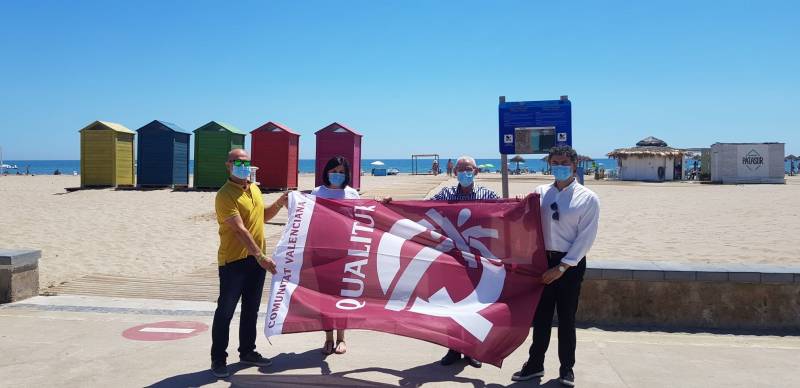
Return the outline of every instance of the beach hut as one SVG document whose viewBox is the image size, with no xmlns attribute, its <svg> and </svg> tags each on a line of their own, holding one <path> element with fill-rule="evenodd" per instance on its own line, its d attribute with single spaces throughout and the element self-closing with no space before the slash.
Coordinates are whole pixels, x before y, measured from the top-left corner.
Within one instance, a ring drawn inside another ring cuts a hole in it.
<svg viewBox="0 0 800 388">
<path fill-rule="evenodd" d="M 781 184 L 785 183 L 785 172 L 784 155 L 785 143 L 716 143 L 711 146 L 711 181 L 716 183 L 729 184 L 758 183 L 768 183 Z"/>
<path fill-rule="evenodd" d="M 194 188 L 200 188 L 215 189 L 221 187 L 228 178 L 228 173 L 225 165 L 229 151 L 236 148 L 244 148 L 244 142 L 245 134 L 230 124 L 212 121 L 195 130 L 194 161 Z"/>
<path fill-rule="evenodd" d="M 351 129 L 339 123 L 335 122 L 316 132 L 315 186 L 323 185 L 322 172 L 325 165 L 333 156 L 342 156 L 350 162 L 352 171 L 352 177 L 350 186 L 358 190 L 360 189 L 361 163 L 361 149 L 362 135 Z"/>
<path fill-rule="evenodd" d="M 616 159 L 619 169 L 618 175 L 620 180 L 635 181 L 669 181 L 680 178 L 682 169 L 682 162 L 684 150 L 669 147 L 665 141 L 651 136 L 637 142 L 635 147 L 616 149 L 606 155 L 611 158 Z"/>
<path fill-rule="evenodd" d="M 81 187 L 134 186 L 134 132 L 120 124 L 102 121 L 95 121 L 80 130 L 80 153 Z"/>
<path fill-rule="evenodd" d="M 300 135 L 284 125 L 270 121 L 251 132 L 251 156 L 253 166 L 258 167 L 258 179 L 261 187 L 270 190 L 277 190 L 296 189 L 298 185 L 299 153 L 299 139 Z"/>
<path fill-rule="evenodd" d="M 189 144 L 190 134 L 173 123 L 155 120 L 136 130 L 138 135 L 137 148 L 137 185 L 141 187 L 148 186 L 152 187 L 165 186 L 188 186 L 189 181 Z"/>
</svg>

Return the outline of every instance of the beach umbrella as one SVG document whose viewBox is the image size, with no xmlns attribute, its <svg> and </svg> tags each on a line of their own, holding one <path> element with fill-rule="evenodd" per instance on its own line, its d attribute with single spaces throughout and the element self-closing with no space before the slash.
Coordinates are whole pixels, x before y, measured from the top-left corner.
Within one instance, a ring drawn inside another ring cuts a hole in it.
<svg viewBox="0 0 800 388">
<path fill-rule="evenodd" d="M 379 161 L 375 161 L 369 164 L 372 164 L 370 165 L 377 166 L 383 166 L 384 164 L 383 162 Z"/>
<path fill-rule="evenodd" d="M 516 163 L 517 171 L 519 171 L 519 164 L 525 162 L 525 159 L 519 155 L 515 155 L 511 160 L 511 161 Z"/>
<path fill-rule="evenodd" d="M 492 165 L 494 164 L 488 163 L 484 165 L 487 168 L 493 168 L 496 166 Z"/>
<path fill-rule="evenodd" d="M 792 154 L 791 154 L 787 156 L 786 155 L 785 160 L 789 161 L 796 160 L 800 159 L 796 156 Z"/>
</svg>

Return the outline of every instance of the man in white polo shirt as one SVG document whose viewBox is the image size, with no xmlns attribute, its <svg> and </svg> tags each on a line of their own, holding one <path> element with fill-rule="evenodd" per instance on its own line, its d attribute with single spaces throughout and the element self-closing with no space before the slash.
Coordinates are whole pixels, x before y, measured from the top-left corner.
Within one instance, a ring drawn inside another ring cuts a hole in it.
<svg viewBox="0 0 800 388">
<path fill-rule="evenodd" d="M 558 352 L 560 363 L 559 382 L 566 386 L 574 386 L 574 372 L 576 340 L 575 320 L 581 285 L 586 267 L 586 255 L 593 243 L 597 234 L 599 214 L 599 201 L 596 194 L 577 182 L 575 175 L 577 167 L 577 153 L 570 147 L 555 147 L 550 150 L 548 160 L 555 179 L 554 183 L 538 186 L 534 192 L 540 194 L 542 227 L 549 268 L 541 277 L 545 286 L 533 320 L 533 342 L 529 351 L 529 358 L 521 370 L 513 375 L 512 380 L 521 381 L 544 376 L 544 358 L 549 345 L 554 311 L 558 313 Z"/>
</svg>

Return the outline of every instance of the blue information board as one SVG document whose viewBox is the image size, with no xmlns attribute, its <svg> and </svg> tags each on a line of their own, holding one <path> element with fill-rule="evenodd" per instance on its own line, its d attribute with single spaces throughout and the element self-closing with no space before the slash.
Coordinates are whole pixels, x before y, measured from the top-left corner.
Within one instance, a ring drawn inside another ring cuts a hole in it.
<svg viewBox="0 0 800 388">
<path fill-rule="evenodd" d="M 568 99 L 558 100 L 514 102 L 507 102 L 499 104 L 499 148 L 501 154 L 527 154 L 548 153 L 551 147 L 556 146 L 572 145 L 571 103 Z"/>
</svg>

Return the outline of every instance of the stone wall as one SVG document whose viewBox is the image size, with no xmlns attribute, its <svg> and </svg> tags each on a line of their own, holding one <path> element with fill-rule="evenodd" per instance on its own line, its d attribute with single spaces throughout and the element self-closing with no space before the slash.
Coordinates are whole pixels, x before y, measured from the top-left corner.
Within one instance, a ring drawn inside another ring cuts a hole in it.
<svg viewBox="0 0 800 388">
<path fill-rule="evenodd" d="M 760 266 L 744 268 L 740 266 L 733 272 L 722 267 L 681 265 L 670 263 L 640 262 L 602 262 L 594 263 L 590 262 L 582 288 L 577 321 L 585 325 L 629 325 L 674 329 L 707 329 L 761 331 L 767 332 L 782 331 L 800 331 L 800 268 L 772 267 Z"/>
<path fill-rule="evenodd" d="M 33 250 L 12 250 L 0 249 L 0 303 L 7 303 L 17 301 L 38 295 L 39 282 L 38 271 L 38 260 L 41 256 L 41 252 Z"/>
</svg>

